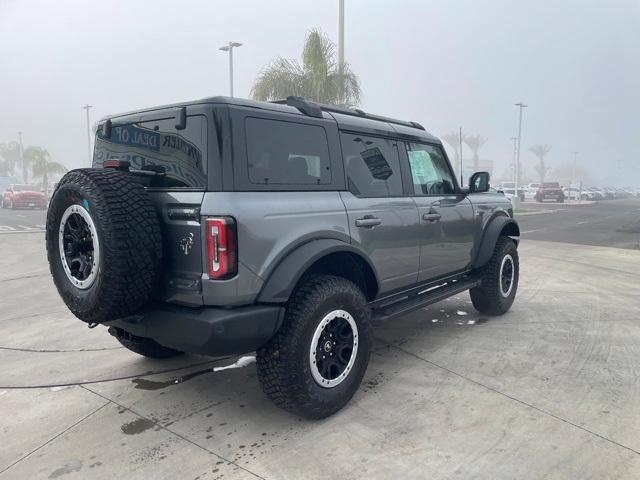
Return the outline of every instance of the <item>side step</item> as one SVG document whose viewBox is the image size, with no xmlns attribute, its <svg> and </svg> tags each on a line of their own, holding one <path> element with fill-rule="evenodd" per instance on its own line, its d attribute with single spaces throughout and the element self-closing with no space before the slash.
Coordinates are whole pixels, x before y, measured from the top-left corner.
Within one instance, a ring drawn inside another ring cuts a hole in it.
<svg viewBox="0 0 640 480">
<path fill-rule="evenodd" d="M 450 282 L 445 285 L 431 289 L 423 293 L 417 293 L 406 297 L 400 300 L 380 306 L 376 306 L 372 308 L 372 322 L 375 324 L 381 323 L 389 319 L 427 306 L 436 303 L 459 293 L 480 285 L 481 279 L 467 278 L 465 279 Z"/>
</svg>

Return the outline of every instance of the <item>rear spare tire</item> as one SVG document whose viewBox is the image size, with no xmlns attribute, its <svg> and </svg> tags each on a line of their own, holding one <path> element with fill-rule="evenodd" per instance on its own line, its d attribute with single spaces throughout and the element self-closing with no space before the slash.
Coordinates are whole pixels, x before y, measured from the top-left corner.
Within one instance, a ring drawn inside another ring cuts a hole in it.
<svg viewBox="0 0 640 480">
<path fill-rule="evenodd" d="M 134 314 L 147 303 L 158 283 L 162 257 L 161 233 L 157 214 L 146 191 L 126 173 L 112 170 L 96 169 L 79 169 L 67 173 L 61 180 L 50 202 L 46 225 L 46 247 L 50 269 L 56 288 L 67 306 L 79 319 L 89 323 L 100 323 Z"/>
</svg>

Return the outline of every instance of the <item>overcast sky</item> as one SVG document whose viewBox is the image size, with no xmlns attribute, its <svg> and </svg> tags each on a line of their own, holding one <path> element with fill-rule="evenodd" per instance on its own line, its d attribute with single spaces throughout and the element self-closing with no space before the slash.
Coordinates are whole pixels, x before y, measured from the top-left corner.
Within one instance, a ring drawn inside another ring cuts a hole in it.
<svg viewBox="0 0 640 480">
<path fill-rule="evenodd" d="M 489 138 L 480 155 L 506 167 L 512 156 L 511 138 L 517 131 L 517 110 L 513 103 L 523 101 L 529 105 L 524 114 L 522 164 L 529 173 L 535 160 L 527 148 L 543 142 L 553 146 L 547 161 L 556 169 L 570 163 L 573 150 L 579 151 L 579 160 L 598 181 L 640 186 L 640 152 L 637 119 L 640 107 L 640 1 L 477 0 L 405 1 L 346 0 L 345 57 L 362 82 L 364 111 L 418 121 L 436 136 L 459 128 Z M 231 39 L 245 44 L 235 52 L 235 95 L 247 97 L 258 72 L 278 56 L 299 58 L 307 30 L 318 27 L 337 41 L 338 0 L 128 1 L 59 0 L 55 1 L 0 0 L 0 143 L 17 139 L 17 131 L 23 131 L 25 145 L 45 146 L 55 159 L 73 167 L 87 161 L 86 126 L 83 105 L 90 102 L 92 121 L 111 113 L 228 93 L 227 55 L 217 49 Z"/>
</svg>

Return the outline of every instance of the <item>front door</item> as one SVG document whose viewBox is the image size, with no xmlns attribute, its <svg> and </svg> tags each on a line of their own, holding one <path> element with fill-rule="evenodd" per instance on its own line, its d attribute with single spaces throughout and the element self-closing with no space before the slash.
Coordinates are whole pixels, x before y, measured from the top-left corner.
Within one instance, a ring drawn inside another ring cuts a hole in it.
<svg viewBox="0 0 640 480">
<path fill-rule="evenodd" d="M 380 294 L 414 284 L 418 276 L 420 247 L 418 211 L 412 197 L 404 195 L 397 141 L 392 139 L 342 133 L 341 139 L 349 191 L 341 194 L 347 213 L 351 237 L 353 242 L 367 253 L 377 271 L 380 283 Z"/>
<path fill-rule="evenodd" d="M 452 170 L 441 146 L 418 143 L 406 143 L 406 151 L 409 162 L 414 192 L 414 199 L 418 209 L 421 234 L 419 281 L 426 281 L 451 274 L 466 269 L 471 263 L 474 234 L 479 224 L 475 219 L 472 205 L 468 198 L 457 190 Z"/>
</svg>

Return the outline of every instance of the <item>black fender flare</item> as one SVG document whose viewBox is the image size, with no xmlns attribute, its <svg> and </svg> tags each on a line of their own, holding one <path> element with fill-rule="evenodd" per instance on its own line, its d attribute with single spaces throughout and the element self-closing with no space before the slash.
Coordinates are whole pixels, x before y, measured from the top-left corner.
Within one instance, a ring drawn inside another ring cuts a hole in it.
<svg viewBox="0 0 640 480">
<path fill-rule="evenodd" d="M 378 275 L 370 260 L 357 247 L 339 240 L 329 238 L 313 240 L 302 245 L 289 252 L 286 256 L 275 268 L 267 278 L 257 298 L 258 302 L 271 303 L 283 303 L 287 301 L 304 273 L 318 260 L 327 255 L 338 252 L 354 253 L 363 259 L 370 267 L 379 285 Z"/>
<path fill-rule="evenodd" d="M 486 264 L 489 260 L 495 248 L 496 243 L 499 237 L 505 229 L 512 231 L 509 235 L 518 245 L 520 234 L 520 230 L 516 221 L 512 218 L 505 215 L 499 215 L 490 220 L 485 228 L 478 247 L 472 266 L 472 268 L 479 268 Z"/>
</svg>

